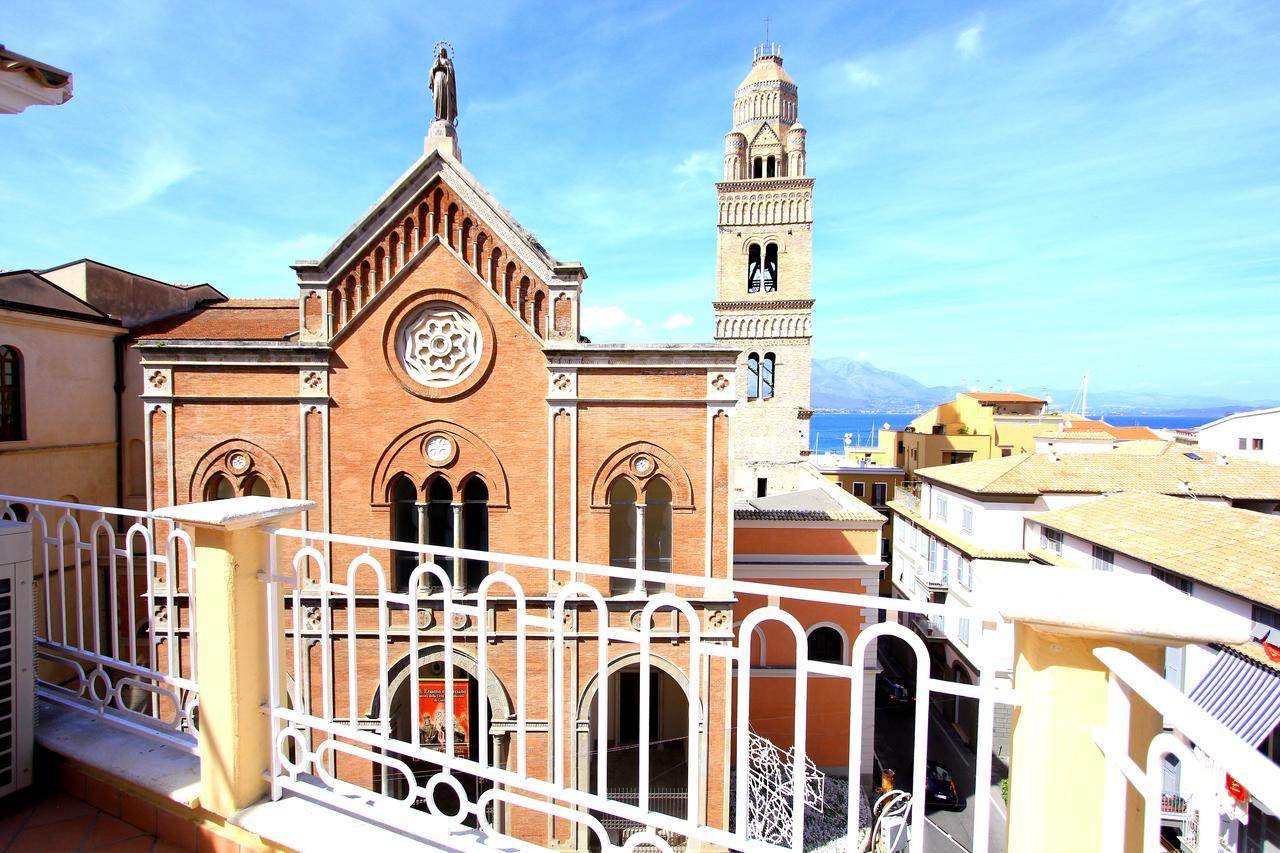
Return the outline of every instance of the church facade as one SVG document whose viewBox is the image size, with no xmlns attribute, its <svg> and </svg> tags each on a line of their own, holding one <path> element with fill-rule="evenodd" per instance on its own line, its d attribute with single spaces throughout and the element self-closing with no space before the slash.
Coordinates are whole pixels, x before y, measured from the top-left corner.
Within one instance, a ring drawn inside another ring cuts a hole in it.
<svg viewBox="0 0 1280 853">
<path fill-rule="evenodd" d="M 729 484 L 737 351 L 723 344 L 622 346 L 589 343 L 578 330 L 585 268 L 551 256 L 462 166 L 454 123 L 434 123 L 423 155 L 320 259 L 297 262 L 297 298 L 219 301 L 142 329 L 135 343 L 143 364 L 148 508 L 251 494 L 301 498 L 317 503 L 300 521 L 304 530 L 585 562 L 708 578 L 729 578 L 733 516 Z M 710 723 L 728 716 L 727 675 L 719 668 L 695 686 L 679 683 L 688 666 L 687 626 L 670 617 L 653 639 L 659 719 L 675 721 L 694 700 L 704 709 L 702 730 L 666 733 L 706 758 L 701 820 L 723 826 L 729 743 L 724 726 Z M 419 687 L 405 667 L 409 654 L 407 632 L 393 630 L 385 657 L 395 674 L 390 695 L 381 695 L 377 636 L 360 648 L 355 698 L 344 677 L 323 678 L 318 640 L 292 683 L 298 702 L 347 708 L 351 699 L 371 721 L 378 707 L 405 708 L 404 692 Z M 593 785 L 591 727 L 596 660 L 595 627 L 582 620 L 568 671 L 555 675 L 549 655 L 528 654 L 526 680 L 542 696 L 553 678 L 567 678 L 572 696 L 561 731 L 579 732 L 568 746 L 568 778 L 586 791 Z M 490 755 L 508 759 L 509 721 L 500 719 L 504 697 L 514 696 L 518 673 L 514 635 L 497 633 L 487 653 L 489 682 L 499 685 L 489 732 L 468 732 L 466 742 L 491 739 Z M 339 584 L 352 561 L 368 551 L 387 569 L 387 583 L 403 591 L 417 559 L 412 553 L 331 542 L 322 571 Z M 624 579 L 595 578 L 613 627 L 635 627 L 646 588 Z M 507 832 L 538 843 L 571 841 L 574 828 L 525 810 L 497 818 Z M 523 588 L 528 612 L 548 618 L 561 577 L 551 570 L 508 566 Z M 635 706 L 635 649 L 612 643 L 611 713 Z M 491 566 L 478 560 L 445 561 L 451 590 L 432 589 L 429 599 L 473 597 Z M 528 767 L 551 780 L 554 751 L 543 702 L 530 712 Z M 732 643 L 731 601 L 696 600 L 704 639 Z M 456 676 L 475 685 L 476 632 L 473 625 L 455 633 Z M 351 618 L 376 625 L 376 583 L 362 574 L 360 612 Z M 440 658 L 441 620 L 426 617 L 424 659 Z M 369 785 L 367 764 L 339 759 L 338 774 Z M 609 720 L 611 749 L 627 747 L 627 722 Z M 627 772 L 627 762 L 611 761 L 609 784 Z"/>
</svg>

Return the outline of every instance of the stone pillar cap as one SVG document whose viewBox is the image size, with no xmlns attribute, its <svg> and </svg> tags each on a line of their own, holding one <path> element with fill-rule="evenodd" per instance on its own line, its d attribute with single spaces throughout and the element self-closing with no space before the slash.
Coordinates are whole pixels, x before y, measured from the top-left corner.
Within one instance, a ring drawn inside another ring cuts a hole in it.
<svg viewBox="0 0 1280 853">
<path fill-rule="evenodd" d="M 259 526 L 316 508 L 315 501 L 253 496 L 185 504 L 161 508 L 154 511 L 154 515 L 177 522 L 189 523 L 197 526 L 232 530 Z"/>
<path fill-rule="evenodd" d="M 1152 576 L 1118 571 L 1106 571 L 1023 564 L 983 567 L 981 577 L 982 592 L 975 604 L 998 611 L 1005 619 L 1041 627 L 1053 633 L 1081 636 L 1108 637 L 1122 636 L 1130 641 L 1169 645 L 1221 643 L 1238 644 L 1250 641 L 1251 620 L 1184 594 Z"/>
</svg>

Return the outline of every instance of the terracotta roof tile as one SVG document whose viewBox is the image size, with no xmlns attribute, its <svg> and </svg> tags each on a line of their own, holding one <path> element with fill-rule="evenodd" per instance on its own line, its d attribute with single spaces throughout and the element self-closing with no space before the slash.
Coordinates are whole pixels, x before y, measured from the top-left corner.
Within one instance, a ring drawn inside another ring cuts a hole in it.
<svg viewBox="0 0 1280 853">
<path fill-rule="evenodd" d="M 285 299 L 230 299 L 199 306 L 193 312 L 156 322 L 139 330 L 136 336 L 141 340 L 283 340 L 298 332 L 298 301 Z"/>
<path fill-rule="evenodd" d="M 1175 495 L 1184 494 L 1180 483 L 1188 483 L 1193 494 L 1203 497 L 1221 497 L 1236 500 L 1280 500 L 1280 466 L 1260 461 L 1234 458 L 1222 465 L 1216 454 L 1198 453 L 1195 447 L 1171 444 L 1157 455 L 1119 452 L 1064 454 L 1030 454 L 920 469 L 915 473 L 921 479 L 979 494 L 1034 495 L 1061 493 L 1106 493 L 1138 491 Z M 1146 442 L 1121 443 L 1122 447 Z"/>
<path fill-rule="evenodd" d="M 1028 516 L 1031 520 L 1182 575 L 1273 607 L 1280 607 L 1280 573 L 1276 569 L 1276 556 L 1280 551 L 1280 516 L 1159 494 L 1132 492 L 1104 497 L 1063 509 Z"/>
</svg>

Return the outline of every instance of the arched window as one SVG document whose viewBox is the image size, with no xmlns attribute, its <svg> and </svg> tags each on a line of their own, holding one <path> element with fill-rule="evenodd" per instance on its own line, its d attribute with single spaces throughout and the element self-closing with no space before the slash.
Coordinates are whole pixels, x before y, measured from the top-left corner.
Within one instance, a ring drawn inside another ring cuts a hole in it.
<svg viewBox="0 0 1280 853">
<path fill-rule="evenodd" d="M 774 397 L 775 381 L 775 355 L 772 353 L 766 353 L 760 363 L 760 398 L 767 399 Z"/>
<path fill-rule="evenodd" d="M 207 482 L 205 490 L 205 501 L 232 499 L 236 496 L 234 487 L 229 479 L 220 474 L 216 474 Z"/>
<path fill-rule="evenodd" d="M 609 547 L 610 565 L 619 568 L 634 568 L 636 553 L 636 492 L 630 482 L 624 478 L 618 478 L 609 490 L 610 520 Z M 625 579 L 619 578 L 611 578 L 611 594 L 617 594 L 631 589 L 634 585 Z"/>
<path fill-rule="evenodd" d="M 644 568 L 649 571 L 672 572 L 672 544 L 673 540 L 672 491 L 664 478 L 655 476 L 648 484 L 645 490 L 645 533 Z"/>
<path fill-rule="evenodd" d="M 767 156 L 766 165 L 766 177 L 772 178 L 776 176 L 776 167 L 777 161 L 774 155 Z"/>
<path fill-rule="evenodd" d="M 763 161 L 761 157 L 756 157 L 753 161 L 753 167 L 752 178 L 759 178 L 763 177 Z"/>
<path fill-rule="evenodd" d="M 23 397 L 23 370 L 20 352 L 12 346 L 0 346 L 0 441 L 22 441 L 25 437 L 25 431 Z"/>
<path fill-rule="evenodd" d="M 770 243 L 765 246 L 763 272 L 763 288 L 765 292 L 772 292 L 777 290 L 778 284 L 778 248 L 776 243 Z"/>
<path fill-rule="evenodd" d="M 243 494 L 247 496 L 271 497 L 269 486 L 262 477 L 254 475 L 242 486 Z"/>
<path fill-rule="evenodd" d="M 396 541 L 416 544 L 420 543 L 419 524 L 420 518 L 417 502 L 417 491 L 413 482 L 406 475 L 400 475 L 394 479 L 391 489 L 392 510 L 391 515 L 391 538 Z M 418 556 L 411 552 L 395 551 L 394 556 L 394 571 L 396 588 L 400 591 L 407 590 L 410 575 L 418 563 Z"/>
<path fill-rule="evenodd" d="M 747 381 L 747 395 L 748 399 L 754 399 L 758 397 L 760 392 L 760 361 L 757 353 L 750 353 L 747 357 L 747 368 L 748 372 Z"/>
<path fill-rule="evenodd" d="M 469 217 L 464 219 L 461 227 L 460 242 L 460 253 L 464 262 L 471 264 L 471 249 L 470 245 L 471 237 L 472 222 Z"/>
<path fill-rule="evenodd" d="M 814 628 L 808 633 L 807 646 L 808 660 L 813 661 L 818 661 L 843 664 L 844 650 L 844 638 L 838 630 L 830 626 L 819 626 Z"/>
<path fill-rule="evenodd" d="M 748 249 L 747 286 L 747 293 L 756 293 L 760 291 L 763 279 L 761 248 L 758 244 L 751 244 Z"/>
<path fill-rule="evenodd" d="M 532 319 L 532 324 L 535 332 L 539 337 L 543 337 L 547 333 L 544 327 L 545 307 L 545 293 L 540 290 L 535 292 L 533 300 Z"/>
<path fill-rule="evenodd" d="M 463 490 L 462 533 L 462 544 L 465 549 L 484 551 L 489 550 L 489 532 L 488 507 L 489 491 L 484 481 L 477 476 L 472 476 L 467 482 Z M 465 578 L 467 589 L 475 590 L 488 572 L 488 563 L 482 560 L 468 559 L 465 564 Z"/>
<path fill-rule="evenodd" d="M 432 481 L 428 491 L 427 514 L 427 545 L 446 547 L 454 547 L 454 529 L 453 492 L 449 483 L 442 477 L 438 477 Z M 451 581 L 455 576 L 454 562 L 451 558 L 435 557 L 434 562 L 444 570 Z"/>
</svg>

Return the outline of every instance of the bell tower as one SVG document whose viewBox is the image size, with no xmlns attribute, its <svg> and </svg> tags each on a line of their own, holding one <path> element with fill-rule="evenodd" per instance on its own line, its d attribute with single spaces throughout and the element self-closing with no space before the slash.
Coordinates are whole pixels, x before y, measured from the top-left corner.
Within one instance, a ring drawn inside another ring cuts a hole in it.
<svg viewBox="0 0 1280 853">
<path fill-rule="evenodd" d="M 808 453 L 810 405 L 811 279 L 812 179 L 806 176 L 805 129 L 798 119 L 798 88 L 785 69 L 778 44 L 766 44 L 755 48 L 751 69 L 736 91 L 733 103 L 733 128 L 726 136 L 723 181 L 718 183 L 717 290 L 714 307 L 716 340 L 738 348 L 738 404 L 734 413 L 735 488 L 748 496 L 788 489 L 788 471 Z"/>
</svg>

